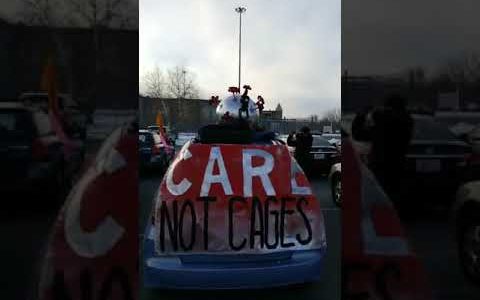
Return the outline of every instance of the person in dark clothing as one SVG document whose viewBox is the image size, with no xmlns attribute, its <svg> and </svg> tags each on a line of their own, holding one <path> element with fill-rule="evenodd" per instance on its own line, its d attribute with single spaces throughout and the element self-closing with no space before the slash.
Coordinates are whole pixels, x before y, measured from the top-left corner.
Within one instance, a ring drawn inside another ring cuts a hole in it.
<svg viewBox="0 0 480 300">
<path fill-rule="evenodd" d="M 369 127 L 367 123 L 368 123 L 368 116 L 372 109 L 371 107 L 367 107 L 355 115 L 355 117 L 352 122 L 351 128 L 352 136 L 356 141 L 370 141 L 371 139 Z"/>
<path fill-rule="evenodd" d="M 292 148 L 295 142 L 295 131 L 293 131 L 288 135 L 287 140 L 287 145 L 292 146 Z"/>
<path fill-rule="evenodd" d="M 310 128 L 306 126 L 301 129 L 299 133 L 295 134 L 295 138 L 294 139 L 291 133 L 287 140 L 287 144 L 295 148 L 294 156 L 298 163 L 307 175 L 310 173 L 311 159 L 311 151 L 313 140 L 313 138 L 310 132 Z"/>
<path fill-rule="evenodd" d="M 408 112 L 406 108 L 406 101 L 403 97 L 396 95 L 392 95 L 386 99 L 384 107 L 378 108 L 372 112 L 371 117 L 373 121 L 373 125 L 370 131 L 371 137 L 371 149 L 369 157 L 369 167 L 390 198 L 395 204 L 400 200 L 401 187 L 404 176 L 405 166 L 405 161 L 413 131 L 413 120 Z"/>
</svg>

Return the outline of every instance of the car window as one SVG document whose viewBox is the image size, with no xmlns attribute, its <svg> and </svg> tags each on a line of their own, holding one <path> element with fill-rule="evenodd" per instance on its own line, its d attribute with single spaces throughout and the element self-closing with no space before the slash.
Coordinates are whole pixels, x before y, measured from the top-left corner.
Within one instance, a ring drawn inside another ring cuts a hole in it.
<svg viewBox="0 0 480 300">
<path fill-rule="evenodd" d="M 429 118 L 414 118 L 414 125 L 413 140 L 441 140 L 446 141 L 451 140 L 455 141 L 457 139 L 453 133 L 448 129 L 448 127 L 433 120 Z"/>
<path fill-rule="evenodd" d="M 0 113 L 0 129 L 11 131 L 15 129 L 16 125 L 16 118 L 15 114 L 9 113 Z"/>
<path fill-rule="evenodd" d="M 0 113 L 0 139 L 9 139 L 15 137 L 24 136 L 33 134 L 33 130 L 31 117 L 28 111 L 22 110 L 2 110 Z"/>
<path fill-rule="evenodd" d="M 150 133 L 144 133 L 140 132 L 138 136 L 139 136 L 139 140 L 140 146 L 148 146 L 152 144 L 152 137 Z"/>
<path fill-rule="evenodd" d="M 0 112 L 0 130 L 13 131 L 24 130 L 28 130 L 31 125 L 31 120 L 27 111 L 21 110 L 4 110 Z"/>
</svg>

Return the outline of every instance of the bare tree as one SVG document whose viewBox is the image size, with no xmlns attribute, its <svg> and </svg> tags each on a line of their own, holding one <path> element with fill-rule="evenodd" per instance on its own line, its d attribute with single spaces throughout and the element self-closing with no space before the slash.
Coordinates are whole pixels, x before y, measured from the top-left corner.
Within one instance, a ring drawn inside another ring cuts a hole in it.
<svg viewBox="0 0 480 300">
<path fill-rule="evenodd" d="M 24 22 L 28 25 L 37 25 L 44 26 L 50 29 L 52 37 L 55 43 L 55 51 L 61 66 L 68 66 L 68 54 L 65 49 L 62 38 L 56 34 L 56 28 L 61 27 L 80 27 L 92 30 L 93 50 L 95 59 L 94 64 L 94 74 L 90 77 L 89 99 L 94 102 L 98 84 L 104 65 L 103 52 L 100 41 L 101 38 L 100 31 L 105 28 L 138 28 L 138 15 L 132 0 L 21 0 L 23 5 L 21 16 Z M 72 76 L 69 76 L 69 85 L 71 90 L 72 82 Z"/>
<path fill-rule="evenodd" d="M 144 74 L 141 82 L 144 86 L 144 93 L 148 96 L 154 98 L 161 98 L 165 96 L 165 82 L 164 77 L 159 67 L 157 66 L 152 69 L 152 70 Z"/>
<path fill-rule="evenodd" d="M 59 0 L 22 0 L 22 7 L 21 11 L 19 15 L 23 22 L 29 25 L 33 25 L 49 27 L 57 27 L 63 25 L 61 14 L 62 14 L 61 7 Z"/>
<path fill-rule="evenodd" d="M 440 76 L 446 76 L 453 82 L 458 83 L 470 83 L 475 82 L 480 80 L 480 55 L 477 53 L 468 53 L 456 58 L 450 59 L 444 64 L 440 70 Z"/>
<path fill-rule="evenodd" d="M 130 28 L 136 26 L 136 17 L 134 14 L 135 9 L 132 6 L 132 2 L 128 0 L 64 0 L 65 4 L 71 13 L 72 12 L 76 18 L 76 20 L 72 20 L 72 23 L 77 25 L 84 26 L 91 28 L 110 28 L 114 27 L 119 28 Z"/>
<path fill-rule="evenodd" d="M 188 72 L 186 68 L 177 66 L 174 69 L 168 70 L 168 76 L 167 89 L 169 96 L 174 98 L 181 99 L 189 99 L 198 98 L 198 89 L 194 80 L 194 77 L 192 73 Z"/>
<path fill-rule="evenodd" d="M 106 28 L 134 28 L 138 25 L 136 13 L 137 10 L 133 7 L 132 2 L 128 0 L 22 0 L 22 8 L 20 16 L 25 23 L 29 25 L 37 25 L 49 27 L 58 27 L 67 26 L 93 28 L 97 27 Z"/>
</svg>

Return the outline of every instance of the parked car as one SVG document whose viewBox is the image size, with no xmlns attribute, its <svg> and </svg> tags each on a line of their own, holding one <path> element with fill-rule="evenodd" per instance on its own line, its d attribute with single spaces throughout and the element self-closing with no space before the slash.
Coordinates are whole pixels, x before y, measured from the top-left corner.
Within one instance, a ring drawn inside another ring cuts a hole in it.
<svg viewBox="0 0 480 300">
<path fill-rule="evenodd" d="M 1 191 L 25 191 L 32 192 L 36 195 L 54 195 L 56 199 L 61 199 L 68 190 L 75 173 L 80 167 L 83 159 L 84 147 L 83 143 L 75 143 L 69 157 L 66 156 L 64 144 L 54 132 L 47 114 L 41 110 L 26 106 L 17 102 L 1 102 L 0 107 L 0 187 Z"/>
<path fill-rule="evenodd" d="M 413 134 L 406 157 L 406 166 L 401 185 L 403 194 L 401 198 L 405 205 L 411 204 L 418 205 L 418 203 L 440 205 L 450 205 L 454 199 L 457 188 L 469 178 L 469 161 L 471 157 L 471 146 L 453 134 L 446 125 L 437 122 L 432 116 L 413 114 Z M 367 165 L 371 146 L 368 141 L 352 141 L 361 158 Z M 351 126 L 354 116 L 349 115 L 341 118 L 347 133 L 351 133 Z"/>
<path fill-rule="evenodd" d="M 330 144 L 328 140 L 323 137 L 319 135 L 313 135 L 313 139 L 311 152 L 312 164 L 312 170 L 314 173 L 327 174 L 329 173 L 332 166 L 336 163 L 340 162 L 341 156 L 338 148 L 334 145 Z"/>
<path fill-rule="evenodd" d="M 457 138 L 446 126 L 437 122 L 432 118 L 428 116 L 413 115 L 414 129 L 413 135 L 406 158 L 406 169 L 404 181 L 404 192 L 408 193 L 415 191 L 415 195 L 405 195 L 405 199 L 428 201 L 432 201 L 436 204 L 451 204 L 457 189 L 466 179 L 466 173 L 469 159 L 471 155 L 471 146 Z"/>
<path fill-rule="evenodd" d="M 158 133 L 150 130 L 140 129 L 138 133 L 139 143 L 140 166 L 141 170 L 152 169 L 158 169 L 165 170 L 173 157 L 173 146 L 163 143 Z M 170 151 L 166 150 L 170 147 Z"/>
<path fill-rule="evenodd" d="M 454 214 L 455 233 L 457 244 L 458 253 L 462 269 L 467 278 L 480 285 L 480 181 L 474 181 L 465 184 L 460 187 L 456 195 L 456 201 L 454 207 Z"/>
<path fill-rule="evenodd" d="M 87 114 L 82 111 L 79 104 L 68 94 L 58 94 L 59 111 L 64 115 L 64 119 L 68 122 L 65 127 L 67 134 L 83 139 L 86 138 L 86 129 L 88 120 Z M 19 97 L 20 102 L 29 107 L 42 109 L 47 112 L 49 99 L 47 92 L 24 92 Z"/>
<path fill-rule="evenodd" d="M 342 195 L 341 174 L 341 163 L 335 163 L 331 168 L 329 176 L 330 187 L 333 201 L 336 206 L 341 207 L 342 201 Z"/>
</svg>

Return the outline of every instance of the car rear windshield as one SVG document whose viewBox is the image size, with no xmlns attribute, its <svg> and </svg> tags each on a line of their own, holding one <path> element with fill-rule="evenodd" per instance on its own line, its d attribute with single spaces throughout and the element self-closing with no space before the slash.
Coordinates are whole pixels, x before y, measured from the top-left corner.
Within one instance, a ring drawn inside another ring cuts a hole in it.
<svg viewBox="0 0 480 300">
<path fill-rule="evenodd" d="M 0 110 L 0 138 L 5 138 L 17 136 L 33 135 L 34 128 L 32 122 L 31 116 L 29 112 L 24 110 L 12 109 L 5 110 Z"/>
<path fill-rule="evenodd" d="M 152 134 L 150 133 L 139 133 L 139 140 L 140 146 L 150 146 L 152 143 Z"/>
</svg>

